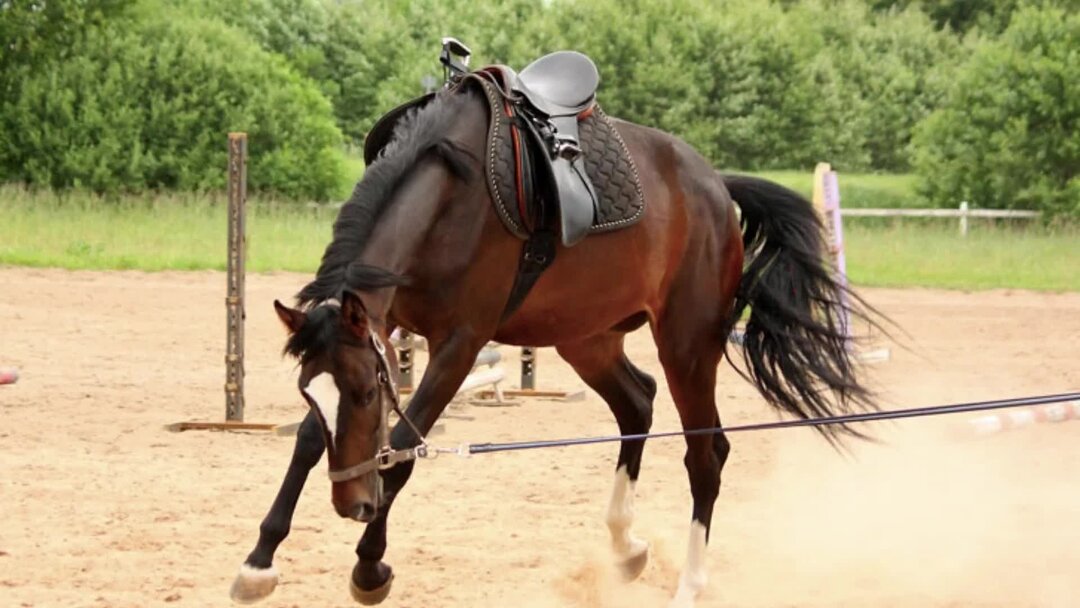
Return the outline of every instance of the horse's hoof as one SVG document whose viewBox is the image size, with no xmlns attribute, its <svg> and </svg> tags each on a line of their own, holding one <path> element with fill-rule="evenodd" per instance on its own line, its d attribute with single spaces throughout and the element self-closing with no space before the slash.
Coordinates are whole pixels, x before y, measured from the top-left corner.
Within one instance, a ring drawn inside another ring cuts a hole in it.
<svg viewBox="0 0 1080 608">
<path fill-rule="evenodd" d="M 617 564 L 624 581 L 629 582 L 638 578 L 644 570 L 648 563 L 649 549 L 648 544 L 642 543 L 642 546 L 629 554 Z"/>
<path fill-rule="evenodd" d="M 266 569 L 260 569 L 247 564 L 243 564 L 230 590 L 230 596 L 233 601 L 240 604 L 252 604 L 269 596 L 276 588 L 279 578 L 279 574 L 276 568 L 272 566 Z"/>
<path fill-rule="evenodd" d="M 391 568 L 387 565 L 380 562 L 377 567 L 378 573 L 380 576 L 385 576 L 382 583 L 372 589 L 368 590 L 360 588 L 356 583 L 357 571 L 360 566 L 359 562 L 354 568 L 352 576 L 350 576 L 349 585 L 350 593 L 355 601 L 363 605 L 377 605 L 384 601 L 388 596 L 391 590 L 394 575 Z"/>
</svg>

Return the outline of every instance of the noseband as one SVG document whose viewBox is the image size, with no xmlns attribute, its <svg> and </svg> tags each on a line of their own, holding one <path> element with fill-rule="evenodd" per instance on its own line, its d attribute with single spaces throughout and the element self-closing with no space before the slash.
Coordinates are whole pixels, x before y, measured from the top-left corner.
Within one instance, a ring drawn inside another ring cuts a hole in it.
<svg viewBox="0 0 1080 608">
<path fill-rule="evenodd" d="M 400 408 L 399 392 L 392 375 L 384 344 L 379 336 L 374 332 L 370 332 L 370 342 L 378 357 L 376 368 L 376 375 L 379 387 L 378 394 L 380 413 L 380 422 L 378 434 L 380 447 L 375 457 L 348 468 L 328 471 L 330 481 L 336 483 L 353 480 L 374 471 L 388 469 L 399 463 L 413 460 L 427 456 L 428 448 L 422 433 L 403 412 Z M 393 410 L 415 433 L 420 442 L 418 446 L 403 450 L 395 450 L 390 445 L 389 415 Z"/>
</svg>

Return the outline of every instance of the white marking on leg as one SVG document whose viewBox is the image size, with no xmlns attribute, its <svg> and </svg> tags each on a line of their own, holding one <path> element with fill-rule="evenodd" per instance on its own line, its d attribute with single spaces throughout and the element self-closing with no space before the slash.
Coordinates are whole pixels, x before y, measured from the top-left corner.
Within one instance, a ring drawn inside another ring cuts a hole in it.
<svg viewBox="0 0 1080 608">
<path fill-rule="evenodd" d="M 687 560 L 681 575 L 677 591 L 671 603 L 671 607 L 685 608 L 692 607 L 697 596 L 707 583 L 707 574 L 705 562 L 706 542 L 707 531 L 705 525 L 695 520 L 691 522 L 687 552 Z"/>
<path fill-rule="evenodd" d="M 323 372 L 311 379 L 307 385 L 302 390 L 316 405 L 319 412 L 323 419 L 331 439 L 332 448 L 336 439 L 336 432 L 340 394 L 333 376 L 329 373 Z"/>
<path fill-rule="evenodd" d="M 633 508 L 635 482 L 629 479 L 626 465 L 621 465 L 616 472 L 615 482 L 606 521 L 610 531 L 614 550 L 618 556 L 623 558 L 638 555 L 647 548 L 647 543 L 633 536 L 630 531 L 634 513 Z"/>
<path fill-rule="evenodd" d="M 245 604 L 252 604 L 270 595 L 278 585 L 279 573 L 273 565 L 265 570 L 245 563 L 241 567 L 239 572 L 230 590 L 230 596 L 236 603 Z"/>
</svg>

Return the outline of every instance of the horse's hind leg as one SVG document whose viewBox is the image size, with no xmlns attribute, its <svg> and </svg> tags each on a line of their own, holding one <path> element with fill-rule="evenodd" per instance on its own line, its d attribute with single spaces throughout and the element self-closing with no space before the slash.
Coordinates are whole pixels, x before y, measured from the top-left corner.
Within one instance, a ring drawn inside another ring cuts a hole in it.
<svg viewBox="0 0 1080 608">
<path fill-rule="evenodd" d="M 260 525 L 259 539 L 255 548 L 248 556 L 232 586 L 230 593 L 233 600 L 239 603 L 252 603 L 266 597 L 272 593 L 278 583 L 278 573 L 272 564 L 274 553 L 289 532 L 296 504 L 310 471 L 318 462 L 325 449 L 325 441 L 322 430 L 314 413 L 310 410 L 299 427 L 294 451 L 284 480 L 270 510 Z"/>
<path fill-rule="evenodd" d="M 688 473 L 693 503 L 686 562 L 680 577 L 677 592 L 670 606 L 682 608 L 693 606 L 695 599 L 707 582 L 705 555 L 714 504 L 719 493 L 721 472 L 730 450 L 730 445 L 724 434 L 687 436 L 684 463 Z M 690 341 L 679 344 L 670 343 L 666 340 L 658 340 L 662 363 L 684 430 L 703 429 L 719 426 L 720 422 L 714 398 L 716 372 L 722 350 L 718 345 L 708 343 L 695 345 Z M 701 331 L 699 335 L 708 335 L 713 332 Z"/>
<path fill-rule="evenodd" d="M 599 393 L 609 406 L 623 435 L 649 432 L 652 420 L 652 402 L 656 392 L 656 384 L 652 377 L 635 367 L 626 357 L 623 348 L 624 334 L 612 332 L 576 343 L 560 345 L 556 349 L 589 386 Z M 648 561 L 648 544 L 632 535 L 630 529 L 633 517 L 634 486 L 638 477 L 644 444 L 643 440 L 621 442 L 614 487 L 607 515 L 607 521 L 619 567 L 627 581 L 639 576 Z"/>
</svg>

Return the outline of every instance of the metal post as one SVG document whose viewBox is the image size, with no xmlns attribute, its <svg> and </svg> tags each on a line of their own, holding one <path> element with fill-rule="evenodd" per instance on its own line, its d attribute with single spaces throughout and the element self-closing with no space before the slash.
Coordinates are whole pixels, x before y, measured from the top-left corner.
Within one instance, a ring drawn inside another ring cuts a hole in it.
<svg viewBox="0 0 1080 608">
<path fill-rule="evenodd" d="M 959 206 L 960 214 L 959 225 L 960 237 L 966 237 L 968 233 L 968 221 L 969 203 L 966 201 L 962 201 Z"/>
<path fill-rule="evenodd" d="M 414 339 L 411 333 L 403 329 L 399 331 L 399 347 L 398 352 L 399 374 L 398 385 L 402 388 L 413 388 L 413 361 Z"/>
<path fill-rule="evenodd" d="M 535 347 L 522 347 L 521 354 L 521 379 L 520 388 L 530 390 L 535 389 L 535 369 L 536 351 Z"/>
<path fill-rule="evenodd" d="M 228 188 L 228 240 L 227 263 L 227 295 L 226 299 L 227 319 L 226 368 L 226 421 L 244 421 L 244 325 L 245 313 L 244 304 L 245 282 L 246 234 L 245 217 L 246 189 L 247 133 L 229 133 Z"/>
</svg>

